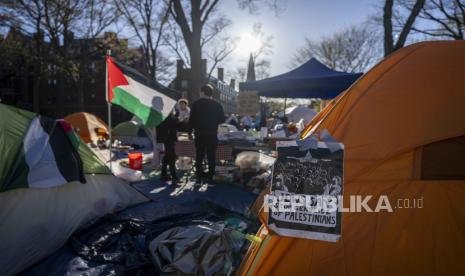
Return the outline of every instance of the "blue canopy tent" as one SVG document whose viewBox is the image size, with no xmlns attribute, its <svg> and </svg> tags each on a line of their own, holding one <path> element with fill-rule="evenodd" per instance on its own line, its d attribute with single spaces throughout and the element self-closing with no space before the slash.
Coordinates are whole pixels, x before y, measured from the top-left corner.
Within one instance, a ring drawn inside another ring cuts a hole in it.
<svg viewBox="0 0 465 276">
<path fill-rule="evenodd" d="M 252 82 L 240 83 L 240 90 L 258 91 L 259 96 L 279 98 L 313 98 L 332 99 L 352 85 L 363 73 L 350 73 L 334 71 L 321 63 L 313 57 L 301 66 L 289 72 L 270 78 Z"/>
</svg>

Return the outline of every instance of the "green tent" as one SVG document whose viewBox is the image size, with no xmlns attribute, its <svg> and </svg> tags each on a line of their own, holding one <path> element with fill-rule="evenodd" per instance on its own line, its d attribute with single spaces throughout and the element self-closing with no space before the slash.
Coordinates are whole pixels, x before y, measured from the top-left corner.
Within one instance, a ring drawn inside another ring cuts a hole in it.
<svg viewBox="0 0 465 276">
<path fill-rule="evenodd" d="M 113 128 L 112 132 L 116 137 L 121 136 L 143 137 L 150 137 L 150 131 L 143 125 L 142 124 L 135 121 L 128 121 L 119 124 Z"/>
<path fill-rule="evenodd" d="M 124 144 L 132 145 L 136 145 L 142 148 L 149 149 L 153 149 L 152 141 L 151 137 L 152 137 L 150 130 L 146 128 L 143 124 L 134 120 L 129 121 L 118 124 L 112 131 L 114 137 L 119 140 Z"/>
<path fill-rule="evenodd" d="M 0 153 L 0 192 L 9 189 L 30 187 L 45 188 L 62 185 L 68 182 L 77 181 L 85 182 L 83 174 L 107 174 L 111 173 L 105 165 L 74 132 L 71 128 L 67 128 L 64 121 L 58 121 L 7 105 L 0 104 Z"/>
<path fill-rule="evenodd" d="M 103 216 L 149 200 L 146 197 L 122 180 L 112 175 L 104 164 L 73 131 L 71 126 L 60 120 L 55 120 L 0 103 L 0 252 L 4 253 L 0 259 L 0 275 L 16 275 L 31 265 L 45 258 L 63 246 L 69 237 L 80 227 Z"/>
</svg>

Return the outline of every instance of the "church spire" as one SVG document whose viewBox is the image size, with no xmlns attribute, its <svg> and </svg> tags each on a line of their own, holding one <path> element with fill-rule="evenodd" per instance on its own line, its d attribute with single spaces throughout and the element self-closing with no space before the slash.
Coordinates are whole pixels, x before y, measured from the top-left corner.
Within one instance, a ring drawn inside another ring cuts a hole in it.
<svg viewBox="0 0 465 276">
<path fill-rule="evenodd" d="M 255 64 L 254 59 L 252 53 L 250 53 L 250 57 L 249 59 L 247 72 L 247 76 L 246 80 L 247 82 L 256 81 L 255 68 Z"/>
</svg>

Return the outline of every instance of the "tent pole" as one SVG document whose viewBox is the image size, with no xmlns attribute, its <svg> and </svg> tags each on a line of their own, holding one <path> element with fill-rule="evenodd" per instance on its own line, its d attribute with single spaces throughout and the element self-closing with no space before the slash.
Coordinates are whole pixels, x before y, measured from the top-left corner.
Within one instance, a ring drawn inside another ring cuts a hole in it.
<svg viewBox="0 0 465 276">
<path fill-rule="evenodd" d="M 106 54 L 105 63 L 105 92 L 107 103 L 108 120 L 109 132 L 109 139 L 110 143 L 109 146 L 109 154 L 110 160 L 109 158 L 110 166 L 110 170 L 113 174 L 112 165 L 112 128 L 111 107 L 111 103 L 109 99 L 108 90 L 108 64 L 107 57 L 109 58 L 111 55 L 111 51 L 112 50 L 108 49 Z"/>
<path fill-rule="evenodd" d="M 285 97 L 284 100 L 284 113 L 283 111 L 284 117 L 286 117 L 286 113 L 287 101 L 287 97 Z"/>
</svg>

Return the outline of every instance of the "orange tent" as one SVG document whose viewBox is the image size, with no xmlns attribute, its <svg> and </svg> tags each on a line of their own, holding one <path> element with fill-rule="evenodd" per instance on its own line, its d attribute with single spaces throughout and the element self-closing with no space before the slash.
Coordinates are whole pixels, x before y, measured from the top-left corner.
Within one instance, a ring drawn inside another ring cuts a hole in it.
<svg viewBox="0 0 465 276">
<path fill-rule="evenodd" d="M 64 120 L 72 125 L 75 130 L 80 137 L 87 143 L 98 140 L 98 135 L 99 137 L 98 131 L 103 131 L 104 135 L 108 133 L 108 126 L 101 119 L 94 115 L 89 113 L 83 112 L 74 113 L 65 117 Z"/>
<path fill-rule="evenodd" d="M 304 134 L 317 134 L 326 128 L 336 140 L 345 144 L 344 206 L 350 195 L 371 195 L 375 198 L 386 194 L 394 212 L 367 213 L 344 212 L 342 219 L 342 237 L 337 243 L 281 237 L 268 232 L 264 225 L 259 232 L 264 241 L 259 245 L 252 245 L 240 269 L 240 275 L 399 275 L 420 274 L 435 275 L 440 274 L 465 275 L 465 41 L 435 41 L 415 44 L 404 48 L 389 56 L 361 78 L 311 122 Z M 415 199 L 422 199 L 422 208 L 412 208 Z M 409 205 L 406 209 L 406 198 Z"/>
</svg>

